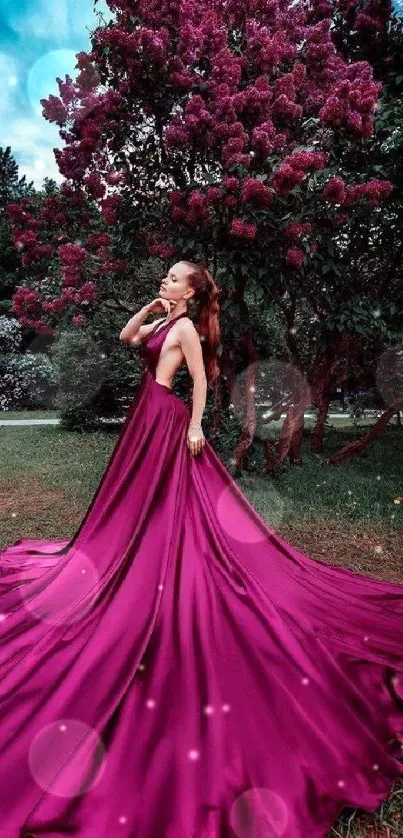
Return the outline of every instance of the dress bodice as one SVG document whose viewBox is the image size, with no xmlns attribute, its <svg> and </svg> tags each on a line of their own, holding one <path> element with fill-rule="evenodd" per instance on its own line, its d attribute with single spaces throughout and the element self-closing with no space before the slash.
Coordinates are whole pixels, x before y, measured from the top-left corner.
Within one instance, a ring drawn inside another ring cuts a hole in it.
<svg viewBox="0 0 403 838">
<path fill-rule="evenodd" d="M 171 326 L 181 317 L 188 316 L 186 312 L 183 313 L 173 318 L 161 327 L 160 323 L 156 324 L 155 329 L 151 331 L 147 337 L 140 343 L 140 356 L 143 366 L 149 370 L 154 378 L 162 346 L 166 336 Z"/>
</svg>

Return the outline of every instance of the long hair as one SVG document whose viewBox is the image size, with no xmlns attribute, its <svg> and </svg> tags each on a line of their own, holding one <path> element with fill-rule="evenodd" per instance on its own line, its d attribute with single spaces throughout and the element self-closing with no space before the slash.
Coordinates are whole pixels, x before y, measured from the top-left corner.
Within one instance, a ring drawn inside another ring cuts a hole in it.
<svg viewBox="0 0 403 838">
<path fill-rule="evenodd" d="M 219 309 L 218 298 L 221 292 L 207 268 L 202 265 L 185 260 L 180 260 L 191 269 L 188 278 L 189 286 L 196 290 L 192 299 L 198 307 L 197 320 L 198 330 L 202 348 L 207 380 L 209 384 L 213 384 L 219 376 L 219 368 L 216 355 L 220 340 Z"/>
</svg>

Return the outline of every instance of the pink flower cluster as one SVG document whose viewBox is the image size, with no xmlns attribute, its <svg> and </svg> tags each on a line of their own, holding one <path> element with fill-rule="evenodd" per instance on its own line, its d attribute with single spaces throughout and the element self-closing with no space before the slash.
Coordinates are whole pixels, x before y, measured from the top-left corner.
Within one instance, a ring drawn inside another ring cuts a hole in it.
<svg viewBox="0 0 403 838">
<path fill-rule="evenodd" d="M 87 323 L 87 319 L 84 314 L 79 313 L 75 313 L 77 314 L 74 314 L 71 321 L 73 325 L 80 327 L 84 327 Z"/>
<path fill-rule="evenodd" d="M 58 313 L 63 311 L 66 307 L 66 302 L 60 298 L 49 300 L 43 301 L 42 306 L 43 312 Z"/>
<path fill-rule="evenodd" d="M 26 224 L 29 218 L 29 215 L 26 211 L 26 204 L 22 199 L 19 203 L 11 202 L 6 205 L 6 212 L 8 219 L 15 225 L 19 224 L 21 225 Z"/>
<path fill-rule="evenodd" d="M 246 178 L 242 181 L 241 194 L 241 199 L 243 203 L 249 203 L 259 208 L 265 208 L 271 203 L 273 196 L 273 192 L 266 184 L 255 178 Z"/>
<path fill-rule="evenodd" d="M 267 26 L 261 25 L 255 18 L 246 22 L 246 33 L 247 39 L 245 52 L 250 66 L 252 67 L 256 66 L 261 72 L 270 73 L 278 67 L 282 61 L 290 61 L 295 55 L 295 47 L 287 38 L 286 32 L 279 30 L 273 33 L 273 25 Z M 271 7 L 274 9 L 274 2 Z"/>
<path fill-rule="evenodd" d="M 92 303 L 98 301 L 98 290 L 94 282 L 87 280 L 83 284 L 79 289 L 76 296 L 75 301 L 78 303 Z"/>
<path fill-rule="evenodd" d="M 237 177 L 233 176 L 228 176 L 223 179 L 223 184 L 224 188 L 230 191 L 234 191 L 238 189 L 241 183 L 241 182 Z"/>
<path fill-rule="evenodd" d="M 379 206 L 380 203 L 389 196 L 393 189 L 393 184 L 389 181 L 382 181 L 375 178 L 365 183 L 347 186 L 346 195 L 343 205 L 347 207 L 353 205 L 362 198 L 366 198 L 371 207 Z"/>
<path fill-rule="evenodd" d="M 272 107 L 272 114 L 283 121 L 294 121 L 300 119 L 303 114 L 303 106 L 297 102 L 297 91 L 296 80 L 293 73 L 291 72 L 277 78 L 275 83 L 274 94 L 274 99 Z"/>
<path fill-rule="evenodd" d="M 91 273 L 93 276 L 104 277 L 110 277 L 114 273 L 121 273 L 126 269 L 128 265 L 128 259 L 110 258 L 105 258 L 101 264 L 92 269 Z"/>
<path fill-rule="evenodd" d="M 94 233 L 89 236 L 87 240 L 87 248 L 90 249 L 94 248 L 96 249 L 110 246 L 112 242 L 111 236 L 108 233 L 105 232 L 101 233 Z"/>
<path fill-rule="evenodd" d="M 81 268 L 86 262 L 88 254 L 86 249 L 76 244 L 68 244 L 59 246 L 57 250 L 59 256 L 62 262 L 63 262 L 67 265 L 76 266 Z"/>
<path fill-rule="evenodd" d="M 171 219 L 177 222 L 185 223 L 191 226 L 199 225 L 203 228 L 208 227 L 211 223 L 212 219 L 210 205 L 215 203 L 221 196 L 221 191 L 218 189 L 212 192 L 208 190 L 203 194 L 199 189 L 195 189 L 187 195 L 177 190 L 173 190 L 169 195 L 169 199 L 171 206 L 170 211 Z"/>
<path fill-rule="evenodd" d="M 27 287 L 18 286 L 13 297 L 12 310 L 14 313 L 18 314 L 22 311 L 30 313 L 38 312 L 41 301 L 40 293 Z"/>
<path fill-rule="evenodd" d="M 257 228 L 255 224 L 248 223 L 238 218 L 232 220 L 230 231 L 231 234 L 240 238 L 243 238 L 247 240 L 253 240 L 256 236 L 257 232 Z"/>
<path fill-rule="evenodd" d="M 105 224 L 116 225 L 123 202 L 119 194 L 109 195 L 106 188 L 128 186 L 135 202 L 137 183 L 120 172 L 111 171 L 110 160 L 123 153 L 135 167 L 136 161 L 126 152 L 134 131 L 141 137 L 145 121 L 158 127 L 167 162 L 163 174 L 188 167 L 192 174 L 192 190 L 174 190 L 170 195 L 169 215 L 174 225 L 207 230 L 218 219 L 232 235 L 249 241 L 256 237 L 253 209 L 266 209 L 275 197 L 286 198 L 312 173 L 323 171 L 328 161 L 327 151 L 332 135 L 328 128 L 348 133 L 355 142 L 372 133 L 375 107 L 380 89 L 367 62 L 349 62 L 338 49 L 331 22 L 336 9 L 361 30 L 379 29 L 379 21 L 386 21 L 381 7 L 390 6 L 389 0 L 334 0 L 315 0 L 287 5 L 283 0 L 253 0 L 243 8 L 238 0 L 214 3 L 204 0 L 184 0 L 172 4 L 163 0 L 107 0 L 117 19 L 95 31 L 91 53 L 78 53 L 79 76 L 74 83 L 68 75 L 64 82 L 58 79 L 60 96 L 42 100 L 47 118 L 66 128 L 61 135 L 67 146 L 54 152 L 62 175 L 83 187 L 82 194 L 98 201 Z M 325 186 L 324 197 L 330 203 L 346 207 L 363 197 L 374 205 L 386 195 L 388 187 L 377 180 L 349 187 L 341 178 L 333 178 Z M 147 242 L 148 252 L 164 259 L 176 254 L 176 249 L 158 234 Z M 70 284 L 80 285 L 83 264 L 62 257 L 66 292 Z M 290 245 L 313 232 L 309 222 L 296 222 L 284 230 Z M 204 164 L 218 172 L 215 184 L 197 186 L 195 172 L 201 172 Z M 307 254 L 300 245 L 287 250 L 287 264 L 300 268 Z M 89 244 L 102 262 L 98 276 L 108 263 L 101 250 L 111 243 L 95 236 Z M 46 210 L 48 221 L 64 228 L 68 222 L 61 206 Z M 23 259 L 41 245 L 29 238 L 22 241 Z M 37 233 L 34 226 L 20 222 L 21 233 Z M 100 78 L 109 89 L 100 91 Z M 87 208 L 82 208 L 84 225 Z M 71 247 L 64 239 L 59 245 Z M 263 179 L 274 169 L 269 180 Z"/>
<path fill-rule="evenodd" d="M 381 31 L 390 18 L 392 10 L 392 5 L 391 0 L 368 0 L 364 3 L 357 3 L 356 0 L 338 0 L 338 5 L 341 11 L 352 28 L 366 35 L 375 35 Z"/>
<path fill-rule="evenodd" d="M 214 204 L 219 201 L 222 197 L 222 190 L 217 186 L 209 186 L 206 191 L 206 198 L 208 202 Z"/>
<path fill-rule="evenodd" d="M 283 163 L 288 164 L 295 169 L 306 172 L 319 171 L 324 168 L 329 159 L 329 155 L 327 152 L 305 151 L 297 151 L 284 159 Z"/>
<path fill-rule="evenodd" d="M 76 265 L 62 265 L 61 272 L 63 277 L 62 284 L 63 287 L 72 287 L 79 286 L 82 281 L 82 271 L 80 267 Z"/>
<path fill-rule="evenodd" d="M 389 181 L 384 181 L 374 178 L 364 183 L 352 185 L 348 185 L 340 178 L 334 177 L 329 180 L 324 189 L 323 193 L 326 200 L 330 203 L 342 205 L 344 207 L 351 207 L 363 198 L 366 198 L 369 204 L 374 207 L 379 205 L 381 201 L 388 197 L 393 189 L 393 184 Z"/>
<path fill-rule="evenodd" d="M 287 250 L 286 259 L 287 264 L 291 267 L 298 269 L 300 269 L 305 259 L 305 252 L 301 249 L 297 247 L 292 247 Z"/>
<path fill-rule="evenodd" d="M 297 186 L 301 184 L 307 173 L 323 169 L 328 159 L 328 152 L 304 151 L 299 152 L 295 152 L 285 158 L 280 166 L 274 173 L 271 181 L 274 188 L 278 195 L 285 197 Z"/>
<path fill-rule="evenodd" d="M 168 259 L 175 255 L 177 251 L 175 247 L 166 243 L 155 243 L 148 248 L 148 252 L 152 255 L 156 256 L 162 259 Z"/>
<path fill-rule="evenodd" d="M 326 200 L 330 203 L 337 204 L 341 204 L 344 202 L 346 193 L 346 185 L 342 179 L 338 177 L 332 177 L 326 184 L 323 191 L 324 196 Z"/>
<path fill-rule="evenodd" d="M 53 252 L 51 244 L 42 244 L 38 242 L 37 234 L 34 230 L 30 229 L 23 231 L 17 230 L 14 231 L 13 241 L 18 250 L 23 251 L 21 257 L 21 261 L 24 266 L 28 266 L 40 259 L 49 259 Z"/>
<path fill-rule="evenodd" d="M 251 134 L 251 144 L 254 151 L 258 158 L 264 158 L 274 152 L 281 152 L 287 144 L 287 135 L 277 131 L 271 119 L 266 121 L 253 128 Z"/>
<path fill-rule="evenodd" d="M 113 186 L 120 185 L 124 184 L 125 180 L 125 176 L 123 172 L 113 171 L 109 171 L 105 176 L 105 180 L 108 184 Z"/>
<path fill-rule="evenodd" d="M 22 326 L 33 328 L 39 333 L 53 333 L 53 329 L 39 318 L 43 312 L 42 301 L 41 295 L 35 290 L 22 286 L 18 286 L 15 291 L 13 296 L 11 310 L 17 317 Z"/>
<path fill-rule="evenodd" d="M 102 180 L 100 176 L 94 172 L 92 172 L 84 178 L 84 184 L 86 185 L 89 195 L 96 200 L 104 197 L 106 191 L 106 187 Z"/>
<path fill-rule="evenodd" d="M 344 79 L 335 84 L 332 91 L 320 111 L 320 117 L 325 124 L 334 127 L 342 127 L 361 137 L 369 137 L 373 131 L 375 109 L 381 85 L 373 80 L 371 67 L 365 62 L 358 62 L 351 65 L 346 71 Z"/>
<path fill-rule="evenodd" d="M 117 220 L 118 211 L 122 204 L 122 199 L 120 195 L 115 194 L 107 196 L 101 203 L 101 214 L 104 220 L 107 224 L 114 225 Z"/>
<path fill-rule="evenodd" d="M 32 230 L 28 230 L 26 231 L 17 233 L 14 238 L 14 242 L 17 248 L 22 249 L 32 247 L 37 244 L 37 238 L 36 233 Z"/>
<path fill-rule="evenodd" d="M 295 222 L 285 227 L 284 232 L 286 237 L 292 240 L 296 240 L 303 235 L 307 235 L 312 232 L 313 226 L 310 222 Z"/>
<path fill-rule="evenodd" d="M 301 184 L 305 177 L 305 172 L 302 170 L 296 169 L 288 163 L 282 163 L 272 176 L 271 183 L 276 193 L 281 197 L 285 197 L 289 195 L 295 187 Z"/>
<path fill-rule="evenodd" d="M 56 123 L 61 126 L 65 125 L 68 117 L 67 109 L 60 98 L 50 93 L 48 100 L 44 99 L 40 99 L 40 103 L 43 107 L 42 115 L 47 121 Z"/>
<path fill-rule="evenodd" d="M 162 259 L 167 259 L 177 255 L 177 249 L 162 239 L 160 235 L 155 233 L 155 231 L 146 228 L 139 231 L 139 235 L 144 241 L 147 253 L 158 257 Z"/>
</svg>

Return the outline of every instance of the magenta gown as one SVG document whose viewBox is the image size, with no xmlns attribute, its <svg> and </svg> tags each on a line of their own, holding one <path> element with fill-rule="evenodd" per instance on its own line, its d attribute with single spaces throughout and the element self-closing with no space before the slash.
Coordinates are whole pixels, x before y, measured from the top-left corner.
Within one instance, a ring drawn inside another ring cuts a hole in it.
<svg viewBox="0 0 403 838">
<path fill-rule="evenodd" d="M 185 444 L 190 412 L 182 400 L 154 378 L 162 342 L 175 319 L 153 331 L 140 348 L 145 371 L 106 469 L 80 527 L 70 541 L 21 539 L 0 553 L 0 838 L 79 836 L 89 838 L 324 838 L 345 806 L 375 811 L 403 771 L 403 585 L 378 580 L 310 558 L 286 542 L 263 520 L 239 488 L 207 439 L 201 453 L 193 457 Z"/>
</svg>

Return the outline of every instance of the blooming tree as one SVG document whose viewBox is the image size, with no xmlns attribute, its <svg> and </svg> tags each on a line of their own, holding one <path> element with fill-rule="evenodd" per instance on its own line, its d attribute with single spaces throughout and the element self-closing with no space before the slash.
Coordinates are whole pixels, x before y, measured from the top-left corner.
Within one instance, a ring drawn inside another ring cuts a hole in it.
<svg viewBox="0 0 403 838">
<path fill-rule="evenodd" d="M 101 22 L 92 35 L 92 50 L 77 54 L 77 78 L 58 79 L 60 95 L 42 101 L 45 118 L 59 125 L 64 148 L 54 150 L 59 169 L 66 179 L 60 199 L 43 208 L 57 232 L 39 242 L 37 221 L 21 206 L 10 208 L 25 261 L 38 257 L 57 264 L 61 281 L 59 295 L 53 283 L 51 300 L 43 289 L 19 289 L 14 302 L 21 320 L 33 306 L 38 327 L 67 304 L 96 300 L 100 266 L 88 277 L 92 256 L 108 246 L 108 231 L 86 236 L 86 201 L 97 203 L 106 229 L 110 229 L 124 256 L 135 265 L 151 256 L 164 260 L 205 257 L 222 286 L 222 310 L 228 329 L 252 366 L 263 344 L 265 303 L 274 298 L 284 318 L 286 340 L 294 365 L 310 378 L 310 396 L 320 405 L 323 426 L 335 368 L 345 345 L 340 324 L 326 322 L 340 311 L 336 283 L 345 288 L 340 266 L 345 258 L 346 232 L 355 216 L 368 217 L 392 194 L 392 182 L 363 167 L 351 173 L 344 158 L 371 139 L 381 87 L 369 62 L 345 53 L 342 30 L 362 32 L 376 44 L 387 24 L 391 7 L 379 0 L 357 4 L 346 0 L 307 0 L 299 3 L 277 0 L 107 0 L 113 19 Z M 315 311 L 321 339 L 315 344 L 315 366 L 309 374 L 294 331 L 299 300 L 306 299 Z M 304 402 L 300 400 L 295 413 L 290 412 L 272 466 L 289 454 L 294 461 L 299 459 Z M 247 419 L 235 456 L 240 465 L 254 435 L 253 387 L 248 376 Z M 64 214 L 63 194 L 82 211 L 79 243 L 75 242 Z M 226 340 L 222 346 L 221 367 L 230 389 L 235 383 L 233 346 Z"/>
</svg>

